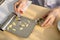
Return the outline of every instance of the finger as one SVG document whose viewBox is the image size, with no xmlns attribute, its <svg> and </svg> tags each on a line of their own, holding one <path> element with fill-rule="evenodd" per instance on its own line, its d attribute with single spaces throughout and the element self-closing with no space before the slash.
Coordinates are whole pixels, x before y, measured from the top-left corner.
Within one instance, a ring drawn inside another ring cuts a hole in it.
<svg viewBox="0 0 60 40">
<path fill-rule="evenodd" d="M 53 18 L 54 19 L 51 18 L 47 24 L 44 26 L 48 26 L 52 25 L 55 19 Z"/>
<path fill-rule="evenodd" d="M 16 7 L 18 4 L 18 2 L 16 2 L 14 6 L 15 13 L 16 12 L 18 11 Z"/>
<path fill-rule="evenodd" d="M 47 17 L 46 21 L 40 26 L 44 26 L 49 22 L 50 18 L 50 15 L 49 17 Z"/>
<path fill-rule="evenodd" d="M 22 1 L 19 1 L 15 3 L 14 6 L 14 10 L 17 11 L 18 11 L 18 8 L 21 2 Z"/>
<path fill-rule="evenodd" d="M 27 1 L 24 1 L 19 5 L 18 12 L 23 11 L 22 9 L 26 6 Z"/>
</svg>

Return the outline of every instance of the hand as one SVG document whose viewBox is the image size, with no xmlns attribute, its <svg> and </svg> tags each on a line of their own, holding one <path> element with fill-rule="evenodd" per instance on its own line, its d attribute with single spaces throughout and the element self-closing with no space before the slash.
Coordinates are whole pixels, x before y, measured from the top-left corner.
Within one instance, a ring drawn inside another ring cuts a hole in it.
<svg viewBox="0 0 60 40">
<path fill-rule="evenodd" d="M 50 13 L 44 22 L 41 26 L 48 26 L 52 25 L 55 20 L 55 18 L 57 18 L 60 13 L 59 14 L 60 10 L 59 8 L 57 9 L 55 9 L 51 12 Z"/>
<path fill-rule="evenodd" d="M 18 0 L 20 1 L 16 2 L 14 6 L 15 12 L 20 13 L 20 10 L 25 7 L 25 5 L 27 2 L 27 0 Z"/>
</svg>

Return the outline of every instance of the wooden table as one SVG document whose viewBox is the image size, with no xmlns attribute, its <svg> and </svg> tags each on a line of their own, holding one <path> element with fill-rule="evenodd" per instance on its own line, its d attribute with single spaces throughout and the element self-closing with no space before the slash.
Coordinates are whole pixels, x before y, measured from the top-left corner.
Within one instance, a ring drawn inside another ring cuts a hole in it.
<svg viewBox="0 0 60 40">
<path fill-rule="evenodd" d="M 41 27 L 38 25 L 36 25 L 33 31 L 29 37 L 27 38 L 23 38 L 16 36 L 15 35 L 5 31 L 3 32 L 4 31 L 0 31 L 0 40 L 60 40 L 60 33 L 57 29 L 56 22 L 57 22 L 56 20 L 55 24 L 47 27 Z M 59 17 L 58 19 L 60 19 Z"/>
</svg>

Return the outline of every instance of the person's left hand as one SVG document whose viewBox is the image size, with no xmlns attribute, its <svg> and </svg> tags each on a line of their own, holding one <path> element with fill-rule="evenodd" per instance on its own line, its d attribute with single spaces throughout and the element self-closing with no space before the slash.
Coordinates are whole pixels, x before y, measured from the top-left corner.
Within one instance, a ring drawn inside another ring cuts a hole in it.
<svg viewBox="0 0 60 40">
<path fill-rule="evenodd" d="M 60 9 L 55 9 L 51 12 L 50 13 L 44 22 L 41 26 L 47 26 L 52 25 L 55 20 L 56 17 L 57 19 L 57 15 L 58 17 L 60 10 L 59 12 Z"/>
</svg>

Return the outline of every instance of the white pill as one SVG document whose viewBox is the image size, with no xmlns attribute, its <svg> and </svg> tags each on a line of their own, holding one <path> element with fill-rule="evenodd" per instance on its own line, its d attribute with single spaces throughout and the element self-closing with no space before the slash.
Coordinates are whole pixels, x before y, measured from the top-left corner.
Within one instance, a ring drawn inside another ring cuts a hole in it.
<svg viewBox="0 0 60 40">
<path fill-rule="evenodd" d="M 15 22 L 12 23 L 15 27 L 16 23 Z"/>
<path fill-rule="evenodd" d="M 12 25 L 9 25 L 9 28 L 12 28 Z"/>
<path fill-rule="evenodd" d="M 11 29 L 14 31 L 16 31 L 16 29 Z"/>
<path fill-rule="evenodd" d="M 26 24 L 26 27 L 30 26 L 28 25 L 30 24 Z"/>
<path fill-rule="evenodd" d="M 21 30 L 23 30 L 22 26 L 20 29 Z"/>
</svg>

